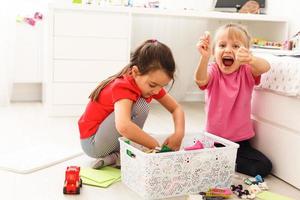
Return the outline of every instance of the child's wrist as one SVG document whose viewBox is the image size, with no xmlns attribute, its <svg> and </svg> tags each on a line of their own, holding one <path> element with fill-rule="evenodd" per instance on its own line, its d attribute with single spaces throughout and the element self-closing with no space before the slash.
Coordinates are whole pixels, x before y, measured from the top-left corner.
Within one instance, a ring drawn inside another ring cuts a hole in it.
<svg viewBox="0 0 300 200">
<path fill-rule="evenodd" d="M 250 65 L 254 65 L 257 60 L 258 59 L 254 56 L 253 55 L 249 63 Z"/>
<path fill-rule="evenodd" d="M 176 136 L 182 139 L 184 136 L 184 132 L 182 131 L 177 131 L 173 134 Z"/>
<path fill-rule="evenodd" d="M 210 57 L 210 55 L 201 55 L 201 59 L 205 61 L 209 61 Z"/>
</svg>

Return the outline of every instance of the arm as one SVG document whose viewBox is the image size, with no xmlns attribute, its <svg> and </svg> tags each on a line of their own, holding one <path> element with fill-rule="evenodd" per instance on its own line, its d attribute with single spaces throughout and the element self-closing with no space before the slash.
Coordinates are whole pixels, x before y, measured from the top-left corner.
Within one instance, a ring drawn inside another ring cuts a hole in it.
<svg viewBox="0 0 300 200">
<path fill-rule="evenodd" d="M 242 47 L 238 50 L 237 55 L 237 59 L 240 63 L 241 64 L 250 64 L 251 66 L 251 71 L 253 75 L 254 76 L 258 76 L 266 72 L 270 69 L 270 64 L 264 59 L 259 57 L 253 56 L 249 50 L 250 49 L 244 48 L 246 47 Z"/>
<path fill-rule="evenodd" d="M 131 120 L 131 110 L 133 103 L 131 100 L 127 99 L 122 99 L 118 101 L 117 101 L 114 106 L 115 110 L 115 120 L 116 128 L 121 135 L 135 142 L 151 149 L 153 149 L 158 146 L 159 146 L 159 144 L 155 139 L 145 132 L 139 127 L 134 123 Z"/>
<path fill-rule="evenodd" d="M 209 60 L 209 57 L 203 57 L 203 55 L 200 59 L 197 69 L 195 73 L 195 81 L 196 83 L 199 87 L 207 85 L 207 84 L 209 80 L 209 76 L 207 72 L 207 68 Z"/>
<path fill-rule="evenodd" d="M 176 101 L 175 99 L 168 94 L 165 95 L 165 96 L 159 99 L 158 98 L 158 102 L 164 106 L 172 115 L 174 123 L 175 130 L 173 134 L 169 137 L 168 137 L 164 143 L 172 149 L 175 150 L 179 150 L 181 143 L 182 139 L 184 136 L 185 126 L 185 122 L 184 113 L 181 107 Z"/>
<path fill-rule="evenodd" d="M 252 56 L 252 59 L 249 64 L 251 65 L 251 71 L 254 76 L 258 76 L 268 71 L 269 71 L 270 67 L 270 66 L 269 62 L 262 58 L 254 56 Z"/>
<path fill-rule="evenodd" d="M 197 69 L 195 73 L 195 81 L 198 86 L 206 86 L 209 80 L 209 76 L 207 72 L 207 68 L 211 54 L 210 36 L 208 32 L 206 32 L 204 36 L 202 36 L 197 44 L 197 48 L 201 56 Z"/>
</svg>

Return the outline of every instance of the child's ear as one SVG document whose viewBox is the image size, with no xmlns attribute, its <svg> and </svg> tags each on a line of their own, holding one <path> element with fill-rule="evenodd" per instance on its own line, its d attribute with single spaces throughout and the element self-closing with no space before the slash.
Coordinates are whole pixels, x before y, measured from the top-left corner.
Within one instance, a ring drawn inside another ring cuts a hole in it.
<svg viewBox="0 0 300 200">
<path fill-rule="evenodd" d="M 131 75 L 132 73 L 133 77 L 135 77 L 139 75 L 139 70 L 137 66 L 135 65 L 134 65 L 131 70 Z"/>
</svg>

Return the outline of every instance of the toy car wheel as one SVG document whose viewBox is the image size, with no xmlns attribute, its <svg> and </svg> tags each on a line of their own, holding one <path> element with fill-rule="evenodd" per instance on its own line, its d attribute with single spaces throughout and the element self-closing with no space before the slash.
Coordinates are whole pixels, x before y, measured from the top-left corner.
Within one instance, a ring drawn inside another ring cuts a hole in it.
<svg viewBox="0 0 300 200">
<path fill-rule="evenodd" d="M 76 190 L 76 194 L 80 194 L 80 188 L 77 188 Z"/>
<path fill-rule="evenodd" d="M 63 189 L 63 194 L 67 194 L 67 191 L 65 186 Z"/>
<path fill-rule="evenodd" d="M 82 179 L 80 178 L 79 182 L 79 186 L 82 187 Z"/>
</svg>

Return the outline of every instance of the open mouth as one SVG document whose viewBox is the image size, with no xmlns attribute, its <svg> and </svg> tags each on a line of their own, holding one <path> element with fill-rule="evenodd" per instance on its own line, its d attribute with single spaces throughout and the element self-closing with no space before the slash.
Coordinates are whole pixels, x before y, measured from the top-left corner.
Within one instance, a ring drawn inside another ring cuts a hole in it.
<svg viewBox="0 0 300 200">
<path fill-rule="evenodd" d="M 224 56 L 222 59 L 223 64 L 227 67 L 231 66 L 234 62 L 234 59 L 233 58 L 228 56 Z"/>
</svg>

